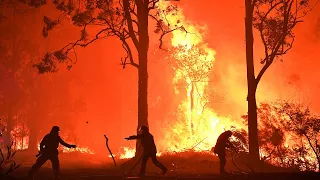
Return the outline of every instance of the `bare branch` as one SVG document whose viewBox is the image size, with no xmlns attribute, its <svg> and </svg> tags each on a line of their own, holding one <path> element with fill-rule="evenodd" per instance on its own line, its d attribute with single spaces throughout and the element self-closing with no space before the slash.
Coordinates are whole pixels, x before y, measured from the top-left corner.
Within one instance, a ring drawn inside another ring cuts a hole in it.
<svg viewBox="0 0 320 180">
<path fill-rule="evenodd" d="M 135 34 L 132 22 L 132 20 L 129 9 L 130 5 L 129 0 L 123 0 L 123 4 L 125 15 L 125 19 L 127 20 L 128 26 L 128 31 L 131 38 L 136 48 L 139 48 L 139 42 Z M 138 1 L 142 1 L 140 0 L 135 0 Z"/>
<path fill-rule="evenodd" d="M 173 29 L 166 30 L 160 25 L 159 26 L 161 32 L 162 32 L 159 39 L 160 45 L 159 43 L 159 48 L 162 49 L 163 41 L 164 36 L 173 32 L 177 30 L 179 30 L 184 31 L 187 35 L 189 32 L 182 26 L 178 26 Z M 150 17 L 154 20 L 159 24 L 162 24 L 162 20 L 160 20 L 156 17 L 153 15 L 149 14 L 149 18 Z"/>
<path fill-rule="evenodd" d="M 160 1 L 158 0 L 152 0 L 150 1 L 149 2 L 149 8 L 148 9 L 149 11 L 156 8 L 156 4 Z"/>
<path fill-rule="evenodd" d="M 125 68 L 127 64 L 129 64 L 137 68 L 139 68 L 139 65 L 138 64 L 134 62 L 132 54 L 130 47 L 126 41 L 125 39 L 122 39 L 123 44 L 122 45 L 122 46 L 125 50 L 127 54 L 127 55 L 124 59 L 123 61 L 121 57 L 121 63 L 123 67 L 123 69 Z M 129 57 L 130 62 L 128 63 L 126 62 Z"/>
</svg>

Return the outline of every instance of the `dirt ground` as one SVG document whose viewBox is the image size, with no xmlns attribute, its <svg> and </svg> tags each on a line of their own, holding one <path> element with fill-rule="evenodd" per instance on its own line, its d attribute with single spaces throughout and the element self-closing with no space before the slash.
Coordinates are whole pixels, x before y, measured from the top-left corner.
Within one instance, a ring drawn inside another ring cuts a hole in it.
<svg viewBox="0 0 320 180">
<path fill-rule="evenodd" d="M 219 176 L 219 161 L 217 157 L 206 153 L 198 153 L 188 152 L 186 153 L 163 155 L 157 159 L 169 169 L 165 176 L 161 175 L 161 171 L 153 165 L 151 160 L 148 161 L 147 168 L 147 176 L 141 179 L 155 179 L 159 180 L 170 179 L 182 179 L 180 180 L 194 179 L 252 179 L 256 180 L 261 179 L 281 180 L 288 179 L 320 179 L 320 173 L 309 173 L 295 172 L 292 170 L 274 167 L 270 165 L 262 165 L 258 163 L 252 164 L 245 162 L 248 158 L 239 159 L 235 159 L 233 164 L 230 154 L 228 157 L 226 169 L 230 174 L 226 176 Z M 103 180 L 108 179 L 112 180 L 129 179 L 140 179 L 133 176 L 137 176 L 140 166 L 139 162 L 134 169 L 130 171 L 139 159 L 121 160 L 116 158 L 117 166 L 115 167 L 111 158 L 104 158 L 91 155 L 74 153 L 60 154 L 61 180 Z M 9 179 L 24 179 L 28 171 L 37 158 L 35 156 L 23 153 L 17 153 L 16 161 L 22 166 L 16 170 Z M 53 174 L 50 161 L 48 161 L 39 171 L 36 175 L 35 180 L 53 180 Z M 256 171 L 252 173 L 248 167 L 248 166 Z"/>
</svg>

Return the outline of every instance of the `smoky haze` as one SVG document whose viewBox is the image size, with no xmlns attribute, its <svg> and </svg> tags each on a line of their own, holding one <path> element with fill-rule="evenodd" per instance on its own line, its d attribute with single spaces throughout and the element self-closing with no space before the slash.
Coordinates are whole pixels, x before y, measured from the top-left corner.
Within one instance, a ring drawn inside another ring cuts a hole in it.
<svg viewBox="0 0 320 180">
<path fill-rule="evenodd" d="M 88 148 L 98 154 L 108 154 L 103 135 L 106 134 L 109 138 L 110 146 L 116 154 L 120 147 L 128 146 L 133 148 L 136 143 L 123 140 L 126 136 L 135 134 L 137 126 L 137 69 L 128 65 L 124 70 L 120 64 L 120 59 L 125 54 L 118 39 L 110 38 L 106 40 L 101 40 L 85 48 L 77 48 L 78 61 L 70 71 L 65 70 L 65 65 L 59 65 L 60 71 L 53 74 L 37 75 L 35 68 L 29 71 L 35 76 L 31 82 L 38 88 L 28 91 L 33 101 L 42 102 L 32 115 L 27 113 L 23 116 L 41 132 L 39 138 L 48 133 L 53 125 L 61 126 L 61 135 L 69 134 L 66 140 Z M 215 90 L 213 105 L 215 111 L 221 116 L 230 116 L 240 120 L 240 116 L 246 113 L 246 76 L 244 26 L 244 2 L 239 0 L 233 1 L 233 5 L 228 1 L 220 1 L 204 0 L 200 3 L 196 1 L 186 0 L 180 2 L 178 6 L 183 9 L 186 19 L 198 26 L 204 27 L 205 42 L 216 51 L 216 55 L 210 87 Z M 272 101 L 281 98 L 285 99 L 292 98 L 308 104 L 316 113 L 320 113 L 320 105 L 318 92 L 320 88 L 319 72 L 320 32 L 320 6 L 317 6 L 295 30 L 296 40 L 293 48 L 283 59 L 282 63 L 279 59 L 270 68 L 262 79 L 257 92 L 257 102 Z M 166 58 L 166 53 L 158 49 L 158 36 L 151 32 L 150 37 L 151 41 L 149 55 L 149 119 L 150 131 L 154 133 L 155 140 L 161 140 L 161 136 L 170 128 L 164 129 L 167 122 L 176 121 L 171 116 L 177 105 L 172 84 L 173 72 Z M 67 23 L 49 33 L 49 38 L 45 39 L 41 36 L 43 14 L 51 17 L 59 15 L 49 6 L 45 6 L 36 12 L 26 23 L 32 24 L 32 31 L 29 32 L 39 45 L 39 51 L 38 56 L 42 56 L 46 51 L 56 50 L 71 41 L 79 38 L 80 30 Z M 258 63 L 263 51 L 257 35 L 255 40 L 257 52 L 255 56 L 257 67 L 261 67 Z M 18 106 L 22 109 L 28 106 L 32 102 L 24 102 Z M 52 105 L 53 101 L 59 104 L 59 108 Z M 8 27 L 8 31 L 14 27 Z M 2 118 L 7 116 L 1 114 Z M 255 68 L 257 73 L 259 68 Z"/>
</svg>

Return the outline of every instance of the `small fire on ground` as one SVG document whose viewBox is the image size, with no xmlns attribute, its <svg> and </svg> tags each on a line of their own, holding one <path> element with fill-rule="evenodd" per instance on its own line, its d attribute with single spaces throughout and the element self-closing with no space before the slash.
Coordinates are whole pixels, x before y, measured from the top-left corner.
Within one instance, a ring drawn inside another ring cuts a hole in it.
<svg viewBox="0 0 320 180">
<path fill-rule="evenodd" d="M 114 157 L 122 159 L 129 159 L 134 157 L 135 156 L 135 152 L 136 152 L 135 148 L 126 147 L 122 147 L 118 153 L 114 154 L 113 153 L 113 158 Z M 161 156 L 162 153 L 160 152 L 155 155 L 160 156 Z M 112 156 L 110 155 L 109 155 L 110 159 Z"/>
</svg>

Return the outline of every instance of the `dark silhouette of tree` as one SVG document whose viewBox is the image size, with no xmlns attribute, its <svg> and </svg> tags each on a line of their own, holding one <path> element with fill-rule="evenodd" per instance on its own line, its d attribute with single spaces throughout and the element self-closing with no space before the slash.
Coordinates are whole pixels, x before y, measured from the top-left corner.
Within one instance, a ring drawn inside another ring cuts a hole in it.
<svg viewBox="0 0 320 180">
<path fill-rule="evenodd" d="M 248 120 L 249 142 L 249 152 L 254 158 L 259 159 L 258 129 L 257 116 L 256 91 L 259 83 L 266 70 L 273 64 L 274 60 L 281 58 L 284 55 L 292 48 L 295 37 L 293 31 L 297 24 L 301 23 L 306 14 L 312 10 L 319 1 L 313 4 L 308 0 L 245 0 L 245 6 L 246 12 L 245 17 L 246 51 L 247 76 L 248 92 L 247 98 L 248 104 Z M 265 56 L 261 60 L 262 67 L 257 76 L 255 76 L 255 72 L 253 50 L 254 39 L 253 36 L 253 27 L 259 32 L 261 41 L 264 47 Z"/>
<path fill-rule="evenodd" d="M 56 72 L 58 69 L 56 63 L 66 63 L 69 70 L 77 61 L 75 47 L 86 47 L 97 40 L 101 39 L 105 39 L 112 36 L 119 39 L 126 54 L 125 58 L 121 58 L 121 65 L 125 68 L 128 64 L 138 69 L 138 128 L 144 125 L 148 125 L 148 70 L 149 30 L 149 18 L 155 20 L 157 24 L 155 32 L 160 34 L 160 46 L 161 48 L 163 36 L 175 30 L 184 30 L 182 26 L 177 25 L 172 28 L 168 28 L 168 24 L 160 18 L 163 13 L 174 13 L 177 8 L 174 6 L 169 6 L 164 10 L 158 12 L 158 6 L 159 0 L 122 0 L 118 1 L 110 0 L 88 0 L 80 1 L 58 0 L 53 0 L 56 9 L 63 13 L 55 20 L 51 20 L 46 15 L 43 20 L 45 24 L 42 33 L 44 37 L 48 36 L 49 31 L 61 23 L 64 19 L 68 19 L 76 26 L 81 27 L 80 38 L 74 42 L 68 44 L 61 49 L 52 53 L 47 53 L 44 57 L 41 62 L 35 65 L 38 69 L 40 73 Z M 90 26 L 94 26 L 95 31 L 91 37 L 89 32 Z M 134 57 L 137 52 L 138 60 Z M 42 1 L 46 4 L 46 0 Z"/>
</svg>

